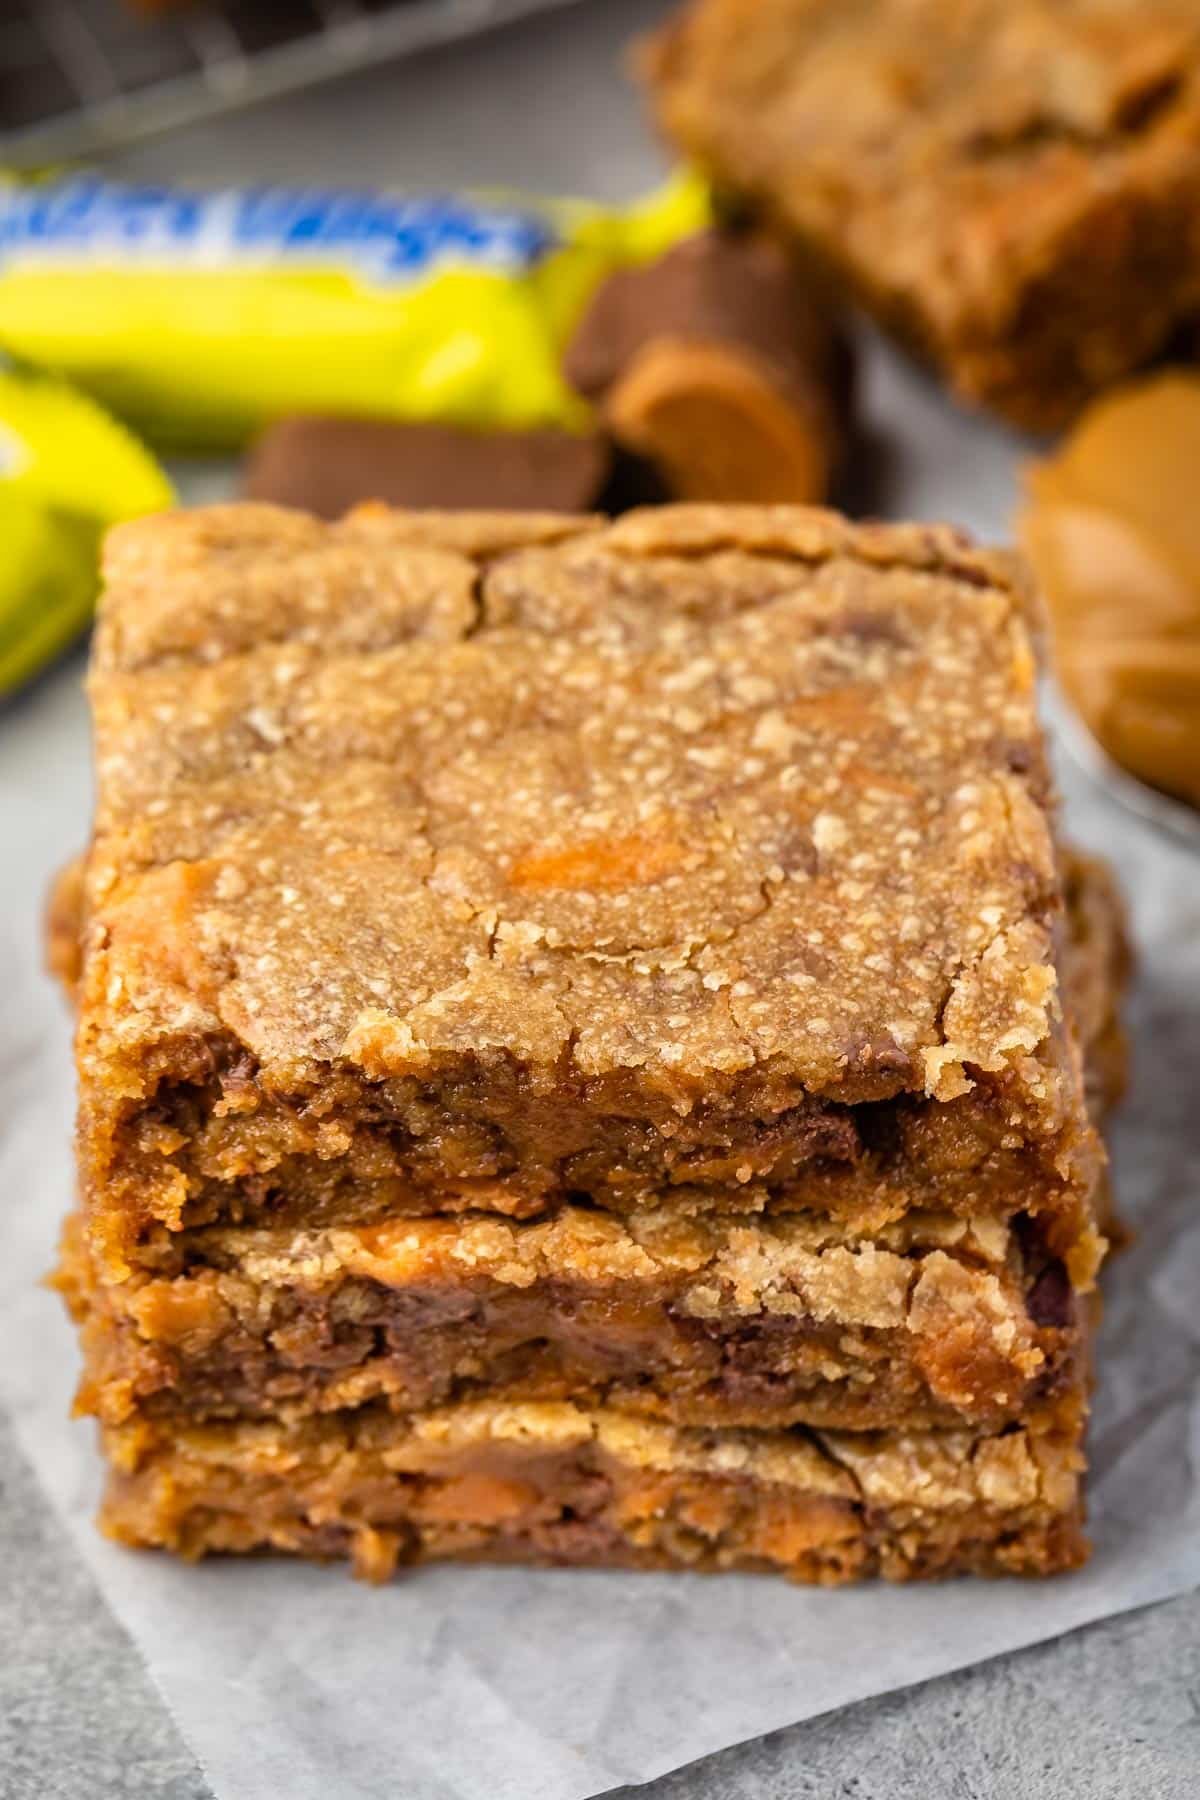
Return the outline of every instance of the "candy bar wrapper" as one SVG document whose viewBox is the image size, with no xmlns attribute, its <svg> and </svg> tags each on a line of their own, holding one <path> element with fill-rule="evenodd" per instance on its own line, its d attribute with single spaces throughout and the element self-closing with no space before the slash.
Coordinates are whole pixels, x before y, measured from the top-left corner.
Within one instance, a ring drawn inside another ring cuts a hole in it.
<svg viewBox="0 0 1200 1800">
<path fill-rule="evenodd" d="M 174 490 L 154 460 L 135 438 L 91 401 L 54 379 L 20 371 L 0 369 L 0 646 L 0 699 L 10 694 L 49 663 L 86 626 L 97 592 L 99 539 L 112 523 L 171 505 Z"/>
<path fill-rule="evenodd" d="M 583 425 L 588 414 L 559 371 L 566 340 L 598 282 L 614 269 L 650 259 L 710 221 L 709 196 L 699 179 L 683 173 L 640 203 L 620 212 L 581 202 L 511 197 L 265 188 L 203 193 L 115 184 L 86 174 L 38 182 L 0 181 L 0 349 L 70 380 L 160 444 L 186 450 L 233 448 L 280 415 L 318 413 L 441 421 L 484 429 Z"/>
</svg>

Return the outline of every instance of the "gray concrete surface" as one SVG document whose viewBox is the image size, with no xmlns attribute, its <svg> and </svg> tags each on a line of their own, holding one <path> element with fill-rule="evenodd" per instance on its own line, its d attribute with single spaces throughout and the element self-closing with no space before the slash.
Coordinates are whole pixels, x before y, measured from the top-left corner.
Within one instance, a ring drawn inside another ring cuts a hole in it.
<svg viewBox="0 0 1200 1800">
<path fill-rule="evenodd" d="M 4 1800 L 165 1800 L 207 1800 L 210 1792 L 145 1671 L 138 1652 L 110 1613 L 51 1511 L 5 1420 L 0 1416 L 0 1793 Z"/>
<path fill-rule="evenodd" d="M 1191 1596 L 895 1695 L 824 1717 L 709 1759 L 637 1792 L 656 1800 L 1070 1800 L 1187 1800 L 1200 1793 L 1200 1596 Z M 117 161 L 123 172 L 158 177 L 365 179 L 452 183 L 481 179 L 619 197 L 647 184 L 663 166 L 619 71 L 622 45 L 664 8 L 647 0 L 590 0 L 554 23 L 518 29 L 466 51 L 430 57 L 414 70 L 390 70 L 141 147 Z M 205 1800 L 210 1791 L 129 1641 L 107 1612 L 0 1419 L 0 1798 L 7 1800 Z"/>
</svg>

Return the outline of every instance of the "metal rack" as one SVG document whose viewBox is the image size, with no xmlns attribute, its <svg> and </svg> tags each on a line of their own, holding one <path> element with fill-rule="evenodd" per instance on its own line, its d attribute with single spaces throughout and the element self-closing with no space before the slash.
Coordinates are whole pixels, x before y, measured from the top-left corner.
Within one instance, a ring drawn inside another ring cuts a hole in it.
<svg viewBox="0 0 1200 1800">
<path fill-rule="evenodd" d="M 572 0 L 197 0 L 168 7 L 156 0 L 0 0 L 0 161 L 13 166 L 82 155 L 363 67 L 460 39 L 504 23 L 570 4 Z"/>
</svg>

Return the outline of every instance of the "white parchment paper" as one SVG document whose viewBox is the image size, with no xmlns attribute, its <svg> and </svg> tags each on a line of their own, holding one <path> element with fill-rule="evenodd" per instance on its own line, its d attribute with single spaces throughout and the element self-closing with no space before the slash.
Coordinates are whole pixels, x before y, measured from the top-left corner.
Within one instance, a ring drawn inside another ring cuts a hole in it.
<svg viewBox="0 0 1200 1800">
<path fill-rule="evenodd" d="M 570 1800 L 647 1779 L 733 1742 L 1200 1585 L 1200 859 L 1119 809 L 1068 767 L 1062 770 L 1070 834 L 1114 857 L 1132 902 L 1141 966 L 1129 1013 L 1137 1050 L 1135 1083 L 1115 1137 L 1117 1191 L 1139 1237 L 1110 1272 L 1091 1451 L 1094 1559 L 1083 1573 L 1044 1584 L 963 1582 L 918 1588 L 806 1592 L 769 1579 L 470 1569 L 427 1570 L 378 1592 L 355 1584 L 344 1572 L 263 1561 L 184 1566 L 107 1546 L 89 1524 L 100 1481 L 89 1425 L 66 1423 L 77 1357 L 55 1299 L 35 1285 L 51 1261 L 57 1221 L 71 1199 L 69 1028 L 60 1000 L 39 972 L 39 909 L 49 871 L 84 839 L 89 804 L 85 722 L 76 663 L 0 719 L 0 1399 L 12 1412 L 21 1442 L 109 1602 L 135 1639 L 221 1800 L 391 1800 Z M 1005 536 L 1013 502 L 1014 447 L 995 431 L 962 419 L 887 355 L 873 355 L 867 402 L 883 440 L 875 506 L 896 515 L 953 517 L 992 538 Z"/>
</svg>

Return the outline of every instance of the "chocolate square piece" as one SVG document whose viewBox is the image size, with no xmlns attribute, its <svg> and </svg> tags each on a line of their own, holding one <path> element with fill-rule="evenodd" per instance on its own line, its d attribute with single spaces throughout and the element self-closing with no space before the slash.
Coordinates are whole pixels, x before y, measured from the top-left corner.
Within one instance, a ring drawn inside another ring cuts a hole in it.
<svg viewBox="0 0 1200 1800">
<path fill-rule="evenodd" d="M 598 433 L 573 434 L 555 429 L 481 432 L 443 425 L 303 414 L 280 420 L 261 437 L 251 455 L 244 482 L 245 497 L 299 508 L 333 520 L 360 504 L 375 501 L 411 508 L 581 512 L 596 506 L 609 476 L 612 455 L 606 439 Z"/>
</svg>

